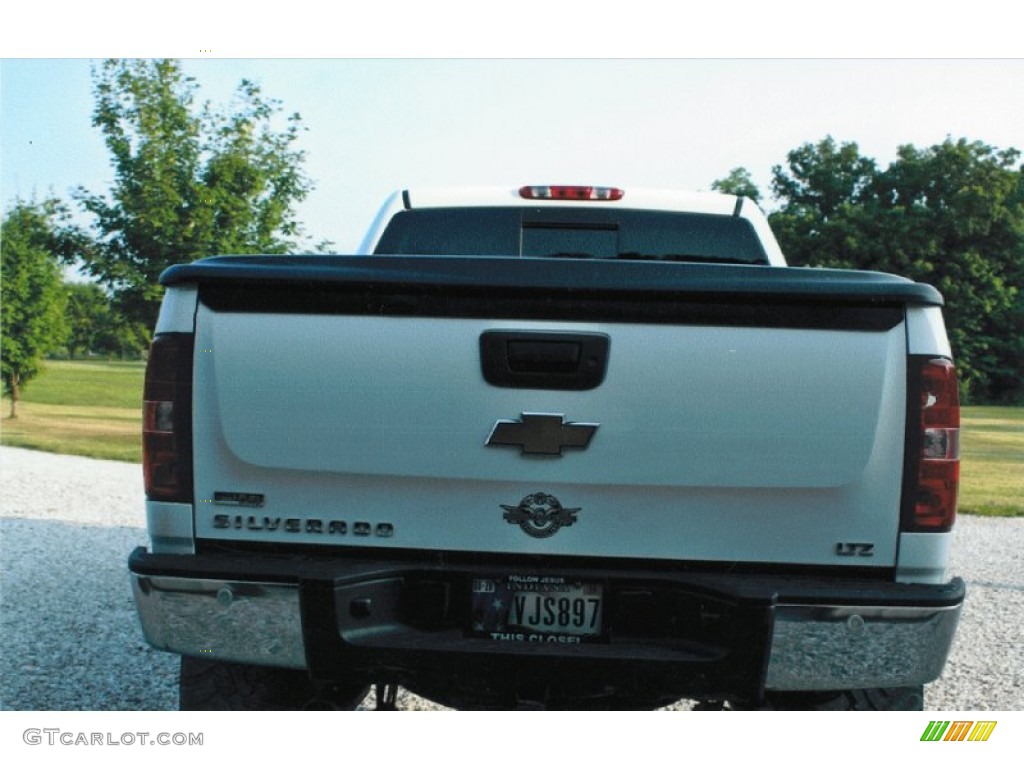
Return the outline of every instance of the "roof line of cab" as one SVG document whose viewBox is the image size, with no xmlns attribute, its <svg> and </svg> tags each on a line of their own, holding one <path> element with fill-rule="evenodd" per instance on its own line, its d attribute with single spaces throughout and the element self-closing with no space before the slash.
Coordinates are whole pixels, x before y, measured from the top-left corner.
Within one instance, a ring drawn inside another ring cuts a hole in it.
<svg viewBox="0 0 1024 768">
<path fill-rule="evenodd" d="M 749 220 L 763 244 L 770 266 L 786 266 L 785 259 L 761 209 L 744 198 L 720 193 L 641 188 L 628 188 L 604 186 L 535 185 L 519 187 L 436 187 L 399 190 L 389 196 L 379 211 L 358 249 L 360 255 L 372 254 L 377 242 L 391 218 L 399 211 L 421 208 L 466 207 L 486 206 L 491 207 L 533 205 L 547 207 L 573 207 L 580 206 L 672 211 L 737 216 Z"/>
</svg>

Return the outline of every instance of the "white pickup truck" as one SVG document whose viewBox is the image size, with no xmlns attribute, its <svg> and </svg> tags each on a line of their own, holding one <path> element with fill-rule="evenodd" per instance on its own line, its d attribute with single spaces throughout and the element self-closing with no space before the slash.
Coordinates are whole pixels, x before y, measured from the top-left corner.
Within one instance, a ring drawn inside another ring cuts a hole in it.
<svg viewBox="0 0 1024 768">
<path fill-rule="evenodd" d="M 173 267 L 162 276 L 166 291 L 148 364 L 143 411 L 149 546 L 130 555 L 131 580 L 144 634 L 153 646 L 182 655 L 181 706 L 185 709 L 352 708 L 376 684 L 379 707 L 392 706 L 397 685 L 454 708 L 652 708 L 688 697 L 704 708 L 921 709 L 923 686 L 942 672 L 964 599 L 964 583 L 945 575 L 960 471 L 957 381 L 935 289 L 887 274 L 787 267 L 761 211 L 742 197 L 597 187 L 530 186 L 519 189 L 408 190 L 387 201 L 357 256 L 224 256 Z"/>
</svg>

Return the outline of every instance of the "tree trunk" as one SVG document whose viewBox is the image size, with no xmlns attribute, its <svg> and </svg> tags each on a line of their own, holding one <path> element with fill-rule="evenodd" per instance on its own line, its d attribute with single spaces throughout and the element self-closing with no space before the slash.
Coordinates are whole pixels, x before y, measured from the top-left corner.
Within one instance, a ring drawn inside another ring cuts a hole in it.
<svg viewBox="0 0 1024 768">
<path fill-rule="evenodd" d="M 11 408 L 9 418 L 13 419 L 17 417 L 16 409 L 20 396 L 19 377 L 12 376 L 9 385 L 11 396 Z"/>
</svg>

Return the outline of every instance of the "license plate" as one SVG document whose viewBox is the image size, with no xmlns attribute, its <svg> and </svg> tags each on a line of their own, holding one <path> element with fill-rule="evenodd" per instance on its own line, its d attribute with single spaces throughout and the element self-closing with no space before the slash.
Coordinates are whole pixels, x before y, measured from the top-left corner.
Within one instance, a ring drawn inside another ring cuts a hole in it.
<svg viewBox="0 0 1024 768">
<path fill-rule="evenodd" d="M 603 584 L 579 581 L 562 577 L 525 575 L 474 578 L 472 586 L 472 635 L 502 641 L 579 643 L 600 639 L 602 635 Z"/>
</svg>

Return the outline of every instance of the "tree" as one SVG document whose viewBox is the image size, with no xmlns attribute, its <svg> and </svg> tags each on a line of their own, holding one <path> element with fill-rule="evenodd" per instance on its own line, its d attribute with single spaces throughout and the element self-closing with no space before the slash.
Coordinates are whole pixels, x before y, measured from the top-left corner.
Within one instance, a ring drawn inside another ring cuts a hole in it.
<svg viewBox="0 0 1024 768">
<path fill-rule="evenodd" d="M 836 214 L 846 204 L 858 202 L 875 175 L 876 167 L 873 160 L 861 156 L 857 144 L 852 142 L 837 145 L 832 136 L 827 136 L 815 145 L 806 144 L 788 153 L 787 158 L 789 169 L 788 173 L 780 166 L 774 166 L 772 187 L 774 196 L 785 200 L 788 206 L 815 212 L 825 219 Z"/>
<path fill-rule="evenodd" d="M 774 197 L 782 202 L 782 208 L 771 215 L 771 223 L 789 262 L 796 266 L 853 266 L 857 259 L 856 251 L 863 245 L 850 219 L 858 216 L 865 192 L 876 174 L 875 161 L 861 156 L 857 144 L 851 142 L 838 145 L 830 135 L 816 144 L 805 144 L 787 154 L 788 169 L 778 165 L 773 168 L 772 192 Z"/>
<path fill-rule="evenodd" d="M 2 254 L 2 277 L 0 303 L 0 360 L 4 391 L 11 396 L 10 417 L 15 419 L 22 389 L 38 373 L 43 356 L 63 343 L 67 330 L 65 315 L 66 295 L 63 289 L 62 270 L 56 255 L 62 248 L 57 232 L 67 211 L 58 201 L 50 199 L 38 204 L 18 202 L 6 213 L 0 234 L 0 250 Z"/>
<path fill-rule="evenodd" d="M 944 294 L 946 323 L 966 393 L 981 401 L 1016 401 L 1024 394 L 1024 317 L 1020 291 L 1024 283 L 1024 169 L 1017 167 L 1021 154 L 1015 149 L 999 150 L 979 142 L 949 139 L 930 148 L 899 147 L 896 160 L 880 171 L 872 159 L 861 157 L 855 144 L 836 145 L 830 137 L 815 145 L 807 144 L 788 154 L 789 168 L 774 168 L 773 192 L 782 205 L 769 219 L 792 264 L 880 270 L 935 285 Z"/>
<path fill-rule="evenodd" d="M 1021 155 L 1016 149 L 999 150 L 979 142 L 948 139 L 941 144 L 920 150 L 910 145 L 899 147 L 897 159 L 875 181 L 872 192 L 883 223 L 890 257 L 880 265 L 884 268 L 902 267 L 906 276 L 936 285 L 946 299 L 945 316 L 961 374 L 971 394 L 987 401 L 1019 399 L 1024 392 L 1024 333 L 1020 291 L 1024 286 L 1024 169 L 1016 167 Z"/>
<path fill-rule="evenodd" d="M 95 283 L 66 283 L 65 287 L 68 297 L 67 317 L 71 328 L 67 344 L 69 357 L 73 358 L 80 353 L 98 353 L 123 357 L 127 355 L 135 356 L 142 352 L 146 345 L 146 333 L 136 324 L 129 323 L 112 307 L 109 296 Z"/>
<path fill-rule="evenodd" d="M 712 182 L 711 186 L 712 190 L 722 193 L 747 197 L 756 203 L 760 203 L 761 193 L 752 179 L 748 170 L 742 167 L 738 167 L 731 170 L 727 177 Z"/>
<path fill-rule="evenodd" d="M 70 327 L 67 343 L 69 357 L 73 359 L 77 354 L 90 352 L 96 349 L 96 340 L 101 328 L 108 324 L 111 311 L 108 298 L 100 287 L 93 283 L 65 283 L 65 290 L 68 298 L 67 311 Z"/>
<path fill-rule="evenodd" d="M 209 105 L 195 106 L 196 84 L 174 61 L 107 61 L 95 72 L 93 125 L 102 130 L 116 176 L 108 197 L 79 189 L 76 196 L 87 212 L 95 216 L 96 241 L 81 254 L 87 272 L 108 289 L 117 308 L 127 321 L 152 329 L 163 293 L 157 278 L 170 265 L 220 253 L 284 253 L 298 248 L 302 233 L 293 209 L 313 188 L 301 169 L 305 154 L 293 146 L 303 128 L 298 114 L 282 119 L 280 102 L 264 98 L 256 83 L 241 81 L 232 113 L 217 112 Z"/>
</svg>

